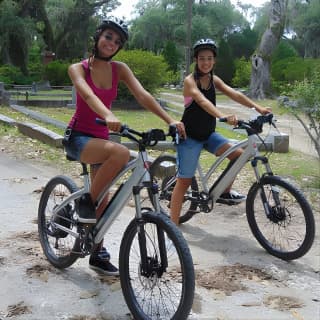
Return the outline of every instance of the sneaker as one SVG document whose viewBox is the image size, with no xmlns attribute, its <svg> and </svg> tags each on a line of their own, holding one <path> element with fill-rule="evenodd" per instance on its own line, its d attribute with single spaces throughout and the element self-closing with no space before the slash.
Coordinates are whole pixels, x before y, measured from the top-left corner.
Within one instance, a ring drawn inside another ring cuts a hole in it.
<svg viewBox="0 0 320 320">
<path fill-rule="evenodd" d="M 230 205 L 235 205 L 240 203 L 246 200 L 246 196 L 239 193 L 233 190 L 229 191 L 231 192 L 221 194 L 219 198 L 218 198 L 216 202 L 219 203 Z"/>
<path fill-rule="evenodd" d="M 78 221 L 82 223 L 86 223 L 95 224 L 96 222 L 96 218 L 95 207 L 89 193 L 84 193 L 81 197 L 77 202 L 77 210 L 79 217 L 78 216 Z"/>
<path fill-rule="evenodd" d="M 101 251 L 94 253 L 90 256 L 89 263 L 89 267 L 93 270 L 106 275 L 113 276 L 119 276 L 119 271 L 110 261 L 110 255 L 107 251 L 106 248 L 102 248 Z"/>
</svg>

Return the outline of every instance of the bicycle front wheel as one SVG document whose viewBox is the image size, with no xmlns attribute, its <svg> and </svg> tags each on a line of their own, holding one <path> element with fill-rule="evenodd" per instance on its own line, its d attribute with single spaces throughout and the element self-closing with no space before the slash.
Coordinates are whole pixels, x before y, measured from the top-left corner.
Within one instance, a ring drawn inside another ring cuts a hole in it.
<svg viewBox="0 0 320 320">
<path fill-rule="evenodd" d="M 121 244 L 119 258 L 120 277 L 122 289 L 126 302 L 134 318 L 143 320 L 164 319 L 173 319 L 180 320 L 187 319 L 191 309 L 193 301 L 195 285 L 195 279 L 193 261 L 187 244 L 180 230 L 171 222 L 169 218 L 162 214 L 150 211 L 144 213 L 141 221 L 133 220 L 126 229 Z M 147 267 L 143 267 L 143 255 L 147 263 Z"/>
<path fill-rule="evenodd" d="M 173 190 L 176 184 L 177 170 L 176 156 L 166 155 L 162 155 L 157 158 L 152 164 L 150 169 L 150 173 L 152 180 L 156 182 L 159 186 L 160 191 L 159 194 L 159 200 L 162 212 L 167 213 L 170 209 L 170 204 Z M 198 193 L 198 186 L 195 176 L 192 179 L 191 185 L 187 191 L 182 204 L 182 208 L 180 214 L 179 223 L 181 224 L 186 222 L 192 218 L 194 214 L 199 212 L 197 209 L 198 205 L 196 201 L 194 201 L 192 197 L 195 198 Z M 149 195 L 151 200 L 153 195 Z"/>
<path fill-rule="evenodd" d="M 248 222 L 252 232 L 255 237 L 264 249 L 271 254 L 283 260 L 291 260 L 299 258 L 308 252 L 313 243 L 315 234 L 315 223 L 311 207 L 301 191 L 277 176 L 267 176 L 261 179 L 260 183 L 256 183 L 250 188 L 246 203 L 246 210 Z"/>
<path fill-rule="evenodd" d="M 56 176 L 48 182 L 44 189 L 40 199 L 38 211 L 38 229 L 40 241 L 43 250 L 46 257 L 51 264 L 58 268 L 65 268 L 70 266 L 76 261 L 78 256 L 73 253 L 77 245 L 76 238 L 68 233 L 56 227 L 56 223 L 66 228 L 76 232 L 76 227 L 72 218 L 72 216 L 75 210 L 75 203 L 70 203 L 68 204 L 60 210 L 56 216 L 53 215 L 53 209 L 55 208 L 72 193 L 76 192 L 78 189 L 76 185 L 69 177 L 63 176 Z"/>
</svg>

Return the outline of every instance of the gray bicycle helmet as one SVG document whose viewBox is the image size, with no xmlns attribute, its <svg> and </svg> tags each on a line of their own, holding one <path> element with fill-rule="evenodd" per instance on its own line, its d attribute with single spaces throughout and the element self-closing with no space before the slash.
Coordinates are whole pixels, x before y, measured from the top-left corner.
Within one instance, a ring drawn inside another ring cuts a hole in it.
<svg viewBox="0 0 320 320">
<path fill-rule="evenodd" d="M 97 28 L 94 35 L 93 40 L 94 38 L 93 56 L 98 59 L 102 60 L 109 61 L 114 57 L 123 46 L 128 39 L 128 29 L 127 24 L 123 20 L 113 16 L 111 16 L 101 22 L 101 23 Z M 119 50 L 113 55 L 109 57 L 102 57 L 100 56 L 97 44 L 100 37 L 103 31 L 109 28 L 113 30 L 119 34 L 121 39 L 122 44 L 119 46 Z"/>
<path fill-rule="evenodd" d="M 96 30 L 96 32 L 94 36 L 94 40 L 97 42 L 101 34 L 105 29 L 109 28 L 113 30 L 119 34 L 122 42 L 124 44 L 128 39 L 128 27 L 125 21 L 116 17 L 112 16 L 111 16 L 101 22 L 101 23 Z"/>
<path fill-rule="evenodd" d="M 204 38 L 206 39 L 201 39 L 196 42 L 193 47 L 193 56 L 196 57 L 197 57 L 199 51 L 203 49 L 208 49 L 212 51 L 215 57 L 217 54 L 217 46 L 214 40 L 213 40 L 209 38 Z"/>
</svg>

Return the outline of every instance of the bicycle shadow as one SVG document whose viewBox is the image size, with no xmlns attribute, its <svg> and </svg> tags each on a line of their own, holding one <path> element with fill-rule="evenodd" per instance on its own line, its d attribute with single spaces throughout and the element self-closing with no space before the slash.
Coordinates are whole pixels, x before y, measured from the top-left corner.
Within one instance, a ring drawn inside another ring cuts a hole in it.
<svg viewBox="0 0 320 320">
<path fill-rule="evenodd" d="M 222 253 L 225 257 L 242 255 L 246 254 L 250 251 L 256 254 L 259 250 L 251 240 L 235 235 L 227 234 L 225 235 L 218 232 L 214 234 L 214 229 L 210 232 L 201 227 L 197 226 L 187 223 L 179 227 L 183 233 L 189 245 L 200 248 L 203 251 L 214 253 Z"/>
<path fill-rule="evenodd" d="M 268 268 L 273 265 L 279 272 L 284 271 L 290 273 L 307 274 L 316 281 L 319 281 L 318 270 L 319 267 L 310 265 L 310 260 L 314 255 L 315 248 L 320 244 L 316 240 L 313 247 L 305 257 L 304 256 L 297 260 L 289 261 L 282 260 L 269 254 L 265 249 L 261 247 L 249 231 L 249 227 L 246 229 L 238 223 L 234 223 L 233 230 L 239 227 L 239 234 L 232 234 L 230 230 L 222 230 L 223 225 L 215 224 L 211 221 L 207 220 L 203 226 L 192 225 L 192 221 L 179 226 L 179 227 L 188 243 L 196 264 L 201 266 L 205 264 L 223 264 L 227 263 L 231 264 L 240 263 L 246 265 L 255 265 L 264 268 Z"/>
</svg>

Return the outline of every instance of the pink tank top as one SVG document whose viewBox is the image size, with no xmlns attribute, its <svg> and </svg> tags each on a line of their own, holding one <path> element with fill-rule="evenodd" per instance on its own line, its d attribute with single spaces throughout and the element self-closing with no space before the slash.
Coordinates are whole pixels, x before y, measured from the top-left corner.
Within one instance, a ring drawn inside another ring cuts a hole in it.
<svg viewBox="0 0 320 320">
<path fill-rule="evenodd" d="M 96 118 L 102 118 L 91 109 L 78 93 L 76 95 L 76 110 L 72 118 L 69 123 L 69 126 L 75 130 L 98 138 L 107 139 L 109 138 L 109 131 L 106 126 L 98 125 L 95 121 Z M 118 81 L 117 66 L 115 62 L 111 62 L 112 70 L 112 84 L 111 88 L 107 89 L 102 89 L 95 86 L 92 80 L 90 70 L 88 64 L 88 60 L 83 60 L 82 64 L 86 74 L 86 81 L 93 91 L 95 93 L 108 109 L 111 109 L 112 103 L 116 98 L 117 96 Z"/>
</svg>

